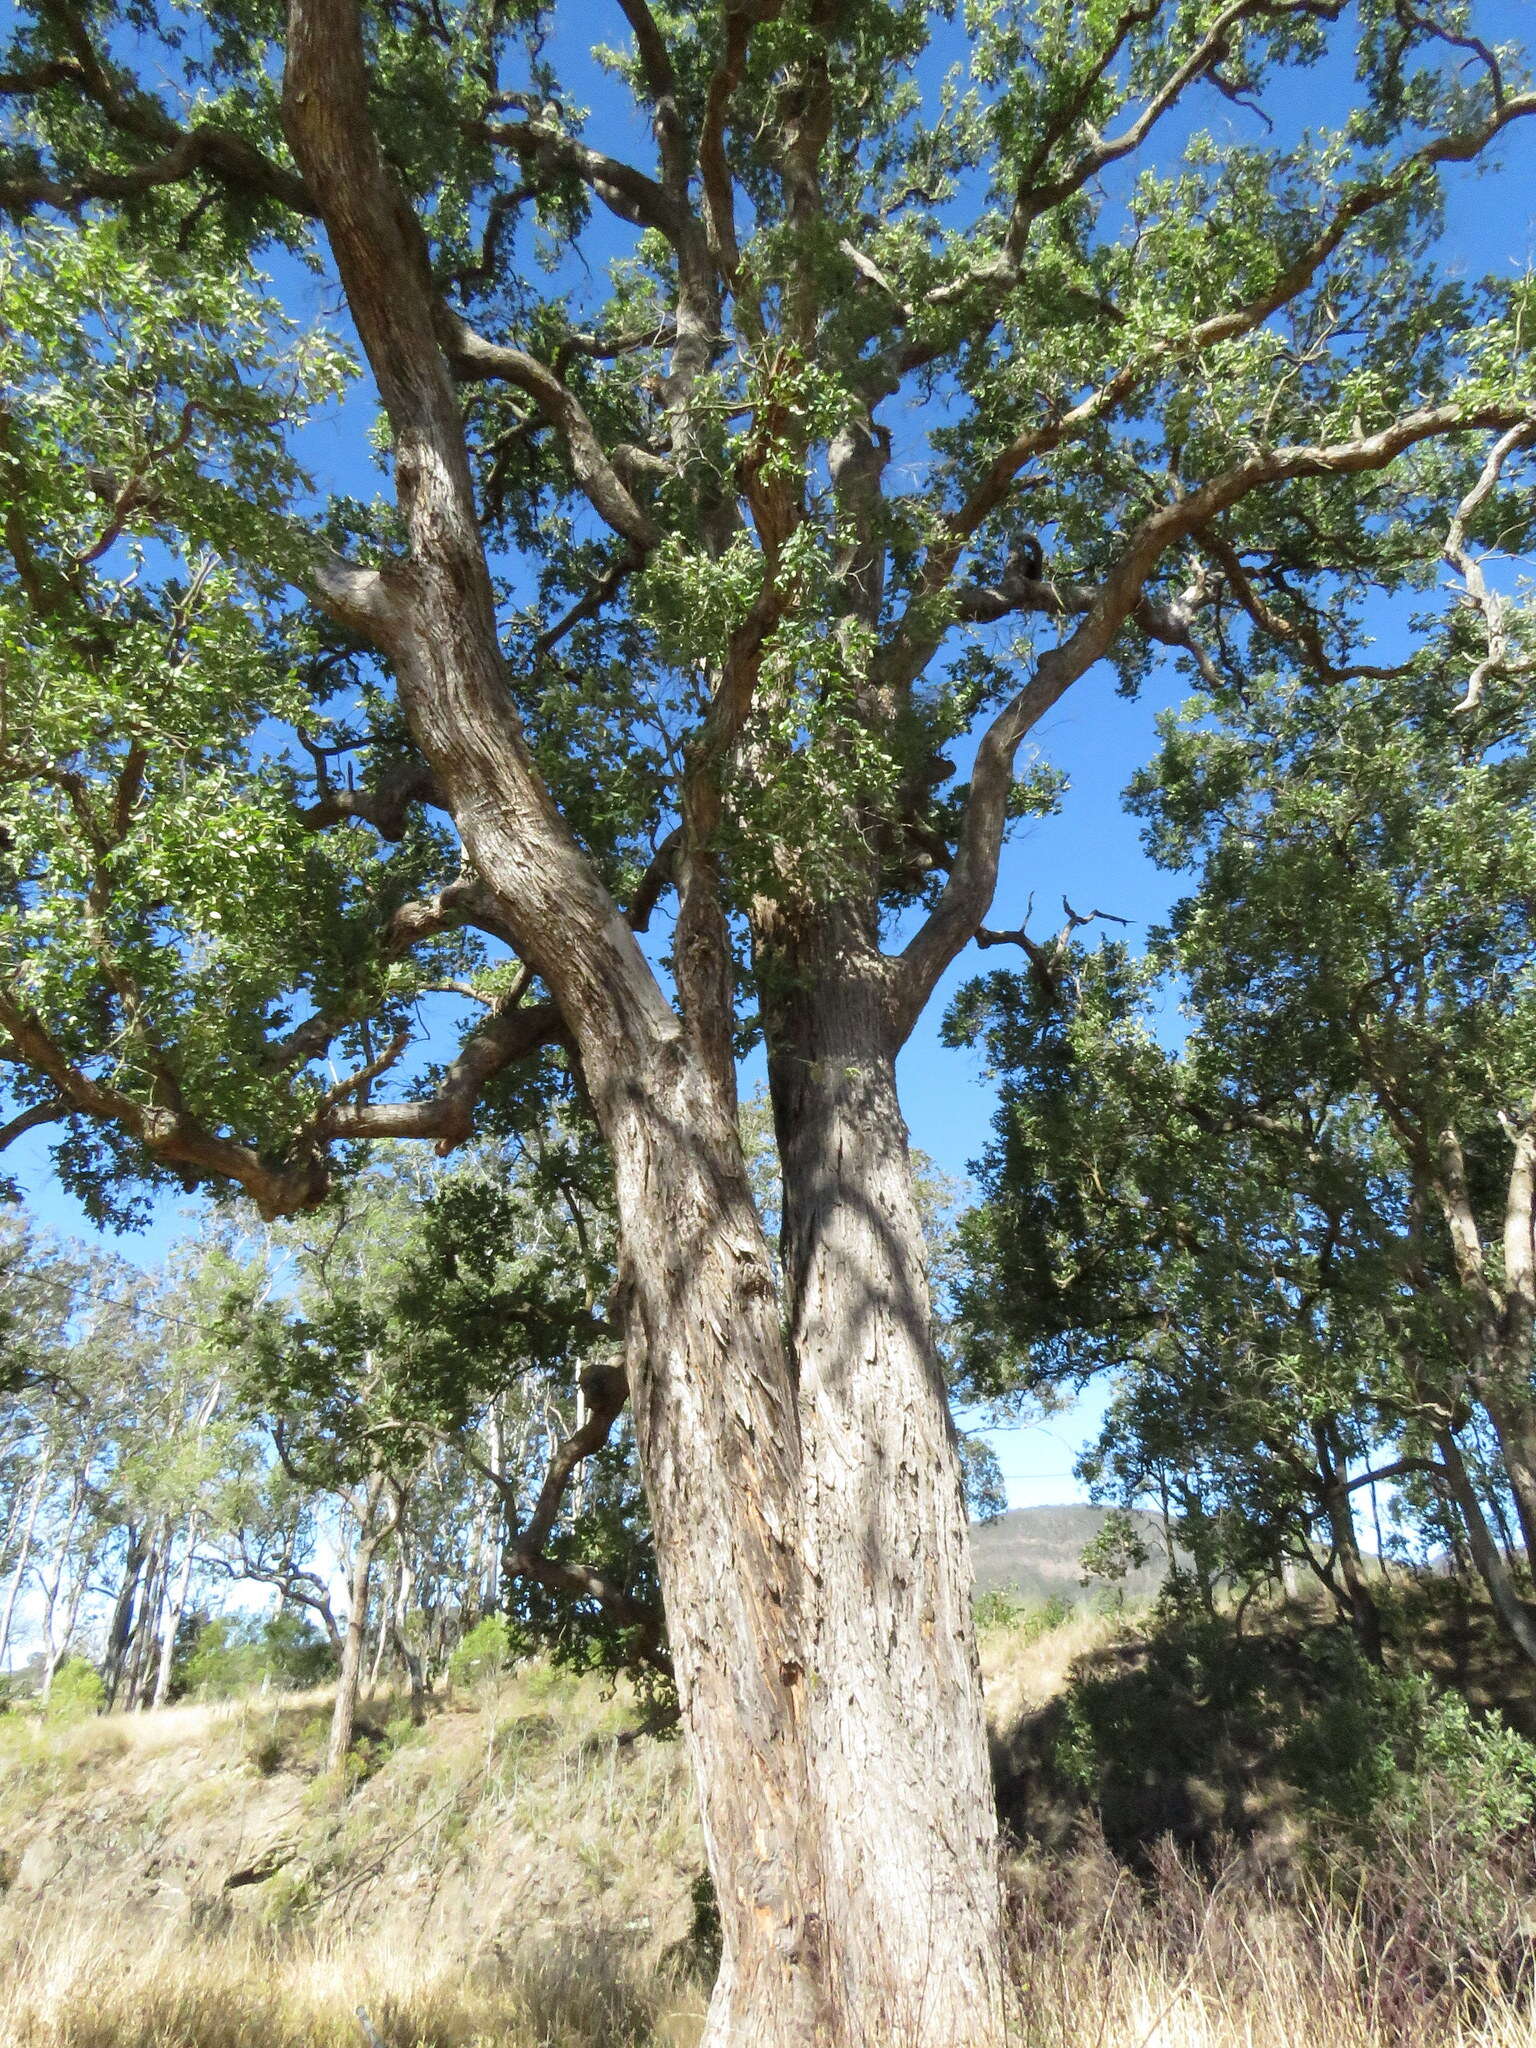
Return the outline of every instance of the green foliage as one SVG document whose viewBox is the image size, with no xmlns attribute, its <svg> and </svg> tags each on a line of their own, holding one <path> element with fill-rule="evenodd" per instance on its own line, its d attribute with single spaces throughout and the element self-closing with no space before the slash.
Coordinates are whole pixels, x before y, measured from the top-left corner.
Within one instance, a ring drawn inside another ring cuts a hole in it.
<svg viewBox="0 0 1536 2048">
<path fill-rule="evenodd" d="M 1283 1759 L 1306 1798 L 1320 1816 L 1351 1824 L 1364 1846 L 1390 1838 L 1399 1844 L 1433 1833 L 1453 1835 L 1466 1855 L 1476 1858 L 1526 1825 L 1536 1810 L 1536 1747 L 1493 1715 L 1478 1716 L 1459 1693 L 1438 1691 L 1418 1672 L 1390 1676 L 1364 1663 L 1352 1646 L 1328 1637 L 1310 1647 L 1319 1687 L 1319 1705 L 1287 1738 Z"/>
<path fill-rule="evenodd" d="M 101 1712 L 105 1706 L 106 1690 L 101 1675 L 89 1661 L 80 1656 L 66 1657 L 55 1672 L 44 1709 L 45 1717 L 53 1723 L 71 1723 L 87 1719 Z"/>
<path fill-rule="evenodd" d="M 191 1646 L 174 1673 L 177 1689 L 199 1699 L 238 1698 L 268 1686 L 299 1691 L 318 1685 L 334 1674 L 335 1658 L 328 1639 L 308 1618 L 290 1612 L 269 1616 L 218 1616 L 207 1621 L 196 1633 Z"/>
<path fill-rule="evenodd" d="M 499 379 L 473 385 L 464 421 L 513 692 L 534 763 L 603 882 L 625 903 L 679 814 L 682 775 L 706 763 L 721 803 L 712 843 L 745 987 L 760 970 L 746 928 L 769 912 L 856 902 L 867 923 L 929 904 L 953 857 L 965 793 L 948 753 L 1027 680 L 1040 604 L 1015 604 L 1016 638 L 978 633 L 964 600 L 999 580 L 1028 520 L 1081 614 L 1143 523 L 1251 456 L 1446 405 L 1509 406 L 1525 391 L 1528 283 L 1465 278 L 1438 260 L 1442 169 L 1420 153 L 1433 136 L 1460 162 L 1522 76 L 1516 52 L 1495 72 L 1431 20 L 1373 6 L 1349 32 L 1287 7 L 1223 25 L 1208 6 L 980 6 L 966 15 L 963 65 L 941 71 L 942 11 L 871 1 L 815 19 L 793 6 L 754 21 L 736 66 L 722 162 L 739 197 L 740 260 L 707 284 L 721 330 L 682 365 L 678 228 L 654 209 L 647 152 L 617 187 L 587 148 L 653 132 L 654 79 L 631 47 L 603 53 L 605 99 L 589 116 L 561 84 L 572 43 L 552 9 L 467 3 L 420 24 L 367 12 L 372 119 L 447 308 L 552 367 L 603 451 L 621 450 L 656 543 L 639 551 L 594 519 L 587 453 Z M 353 1086 L 416 1092 L 445 1026 L 463 1027 L 506 976 L 499 944 L 471 926 L 395 916 L 457 880 L 456 833 L 400 791 L 418 765 L 386 670 L 337 622 L 294 610 L 332 546 L 374 563 L 401 548 L 395 507 L 321 496 L 305 470 L 317 422 L 389 451 L 330 309 L 298 322 L 294 278 L 328 260 L 278 118 L 282 44 L 273 18 L 217 9 L 205 43 L 142 7 L 110 54 L 45 7 L 21 9 L 9 34 L 0 180 L 8 227 L 0 480 L 10 523 L 0 574 L 9 989 L 52 1048 L 9 1064 L 19 1106 L 40 1109 L 64 1067 L 77 1077 L 60 1169 L 101 1215 L 132 1216 L 132 1180 L 237 1178 L 282 1210 L 313 1202 L 346 1153 Z M 1453 489 L 1456 461 L 1426 458 L 1403 483 L 1371 487 L 1330 463 L 1218 506 L 1221 540 L 1342 634 L 1377 595 L 1424 585 L 1423 505 Z M 668 134 L 696 150 L 721 52 L 712 18 L 663 9 Z M 779 160 L 789 96 L 812 93 L 826 134 L 808 212 Z M 1300 127 L 1308 70 L 1349 62 L 1352 110 L 1333 127 Z M 746 729 L 718 761 L 703 730 L 721 677 L 751 677 Z M 1145 565 L 1149 618 L 1188 587 L 1192 558 L 1176 546 Z M 1147 674 L 1153 643 L 1135 629 L 1109 651 L 1127 688 Z M 1218 637 L 1240 657 L 1248 621 L 1227 591 Z M 529 1095 L 567 1095 L 568 1070 L 548 1052 Z M 1234 130 L 1233 103 L 1277 128 Z M 1044 799 L 1026 773 L 1012 808 Z"/>
<path fill-rule="evenodd" d="M 1152 1554 L 1141 1537 L 1133 1517 L 1124 1509 L 1114 1509 L 1107 1515 L 1100 1530 L 1084 1548 L 1080 1560 L 1085 1584 L 1096 1577 L 1117 1589 L 1121 1603 L 1124 1597 L 1124 1581 L 1131 1572 L 1145 1568 Z"/>
<path fill-rule="evenodd" d="M 465 1633 L 448 1660 L 447 1674 L 450 1684 L 456 1687 L 470 1687 L 505 1670 L 511 1658 L 512 1648 L 511 1632 L 505 1616 L 493 1615 L 485 1617 Z"/>
<path fill-rule="evenodd" d="M 977 1631 L 983 1634 L 1006 1634 L 1021 1646 L 1026 1646 L 1062 1626 L 1073 1617 L 1075 1610 L 1071 1603 L 1056 1595 L 1041 1603 L 1032 1605 L 1023 1601 L 1008 1588 L 991 1588 L 977 1595 L 972 1603 Z"/>
</svg>

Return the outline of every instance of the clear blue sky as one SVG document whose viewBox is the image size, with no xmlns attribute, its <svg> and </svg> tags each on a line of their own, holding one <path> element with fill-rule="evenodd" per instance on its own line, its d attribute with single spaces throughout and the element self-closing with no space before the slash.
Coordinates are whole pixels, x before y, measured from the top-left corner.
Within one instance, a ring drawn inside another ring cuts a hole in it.
<svg viewBox="0 0 1536 2048">
<path fill-rule="evenodd" d="M 1167 912 L 1180 883 L 1150 866 L 1121 801 L 1122 789 L 1153 750 L 1155 713 L 1183 697 L 1184 685 L 1165 671 L 1135 703 L 1118 698 L 1103 668 L 1082 680 L 1032 738 L 1041 755 L 1070 778 L 1059 815 L 1021 828 L 1006 854 L 991 924 L 1015 927 L 1034 895 L 1034 931 L 1054 930 L 1064 893 L 1079 910 L 1101 909 L 1131 920 L 1126 936 L 1135 944 Z M 962 1176 L 984 1146 L 994 1103 L 973 1056 L 941 1048 L 938 1029 L 949 997 L 965 978 L 1010 956 L 972 952 L 953 969 L 901 1060 L 904 1101 L 914 1141 L 948 1172 Z M 1536 179 L 1454 174 L 1447 248 L 1468 274 L 1525 268 L 1532 261 Z M 1015 1506 L 1080 1496 L 1071 1462 L 1100 1404 L 1093 1400 L 1074 1415 L 998 1437 L 998 1448 Z M 361 394 L 309 433 L 305 453 L 321 486 L 367 497 L 383 485 L 366 447 L 367 402 Z M 555 56 L 572 96 L 593 106 L 604 147 L 646 161 L 650 142 L 639 120 L 566 31 Z M 41 1218 L 70 1234 L 87 1234 L 85 1222 L 50 1170 L 43 1132 L 15 1147 L 7 1159 Z M 1348 109 L 1350 85 L 1348 63 L 1331 63 L 1292 84 L 1293 104 L 1273 109 L 1319 123 L 1336 120 Z M 1477 31 L 1487 39 L 1531 42 L 1536 10 L 1528 0 L 1499 0 L 1474 8 Z M 190 1219 L 186 1208 L 167 1202 L 146 1234 L 116 1242 L 122 1252 L 152 1264 Z M 1209 95 L 1193 103 L 1189 123 L 1252 137 L 1253 120 Z M 335 290 L 292 269 L 292 311 L 306 318 L 335 308 Z M 625 34 L 618 6 L 602 1 L 567 11 L 567 19 L 616 42 Z M 624 247 L 624 231 L 598 211 L 588 255 L 589 278 Z M 955 53 L 957 29 L 947 29 L 935 75 Z M 589 287 L 574 268 L 569 287 L 577 298 Z M 1522 136 L 1517 146 L 1531 162 L 1531 144 Z"/>
</svg>

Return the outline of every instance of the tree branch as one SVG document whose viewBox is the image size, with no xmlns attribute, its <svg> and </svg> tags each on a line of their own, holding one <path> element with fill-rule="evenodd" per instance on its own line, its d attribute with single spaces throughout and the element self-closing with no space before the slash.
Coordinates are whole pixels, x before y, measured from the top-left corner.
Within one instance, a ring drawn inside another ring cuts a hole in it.
<svg viewBox="0 0 1536 2048">
<path fill-rule="evenodd" d="M 1139 603 L 1146 578 L 1166 548 L 1207 526 L 1214 517 L 1260 488 L 1296 477 L 1358 474 L 1383 469 L 1413 445 L 1478 429 L 1536 425 L 1531 406 L 1492 404 L 1466 411 L 1451 404 L 1411 413 L 1375 434 L 1340 442 L 1256 451 L 1240 463 L 1144 519 L 1102 584 L 1084 619 L 1068 639 L 1042 655 L 1030 680 L 997 714 L 979 744 L 953 865 L 947 884 L 932 912 L 900 957 L 892 985 L 892 1026 L 902 1044 L 943 970 L 975 932 L 993 895 L 1015 752 L 1025 734 L 1108 648 Z"/>
</svg>

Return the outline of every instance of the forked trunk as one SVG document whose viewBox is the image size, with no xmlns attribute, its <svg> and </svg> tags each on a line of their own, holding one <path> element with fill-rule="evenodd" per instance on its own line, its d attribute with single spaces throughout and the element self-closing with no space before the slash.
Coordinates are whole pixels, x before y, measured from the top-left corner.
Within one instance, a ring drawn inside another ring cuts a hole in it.
<svg viewBox="0 0 1536 2048">
<path fill-rule="evenodd" d="M 720 1057 L 729 1047 L 730 1017 L 695 1013 L 686 1029 L 537 775 L 509 693 L 458 398 L 441 351 L 442 325 L 420 245 L 369 131 L 367 66 L 357 13 L 347 0 L 291 0 L 283 112 L 291 145 L 324 214 L 351 309 L 394 428 L 396 483 L 410 566 L 382 577 L 327 571 L 330 602 L 390 653 L 406 714 L 507 933 L 554 997 L 614 1164 L 633 1413 L 683 1718 L 720 1912 L 723 1958 L 705 2032 L 707 2048 L 986 2048 L 997 2039 L 994 1862 L 955 1466 L 926 1331 L 911 1196 L 898 1168 L 895 1105 L 871 1142 L 888 1173 L 860 1222 L 847 1174 L 805 1265 L 795 1362 L 809 1381 L 805 1467 L 794 1372 Z M 477 1057 L 503 1064 L 532 1014 L 512 1008 L 493 1017 Z M 854 1057 L 890 1066 L 885 1023 Z"/>
</svg>

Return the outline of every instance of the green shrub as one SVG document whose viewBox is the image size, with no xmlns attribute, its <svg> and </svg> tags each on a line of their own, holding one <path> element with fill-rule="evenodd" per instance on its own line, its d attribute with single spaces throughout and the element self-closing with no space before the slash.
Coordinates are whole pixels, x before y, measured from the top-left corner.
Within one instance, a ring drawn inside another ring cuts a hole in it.
<svg viewBox="0 0 1536 2048">
<path fill-rule="evenodd" d="M 303 1690 L 321 1683 L 334 1672 L 335 1660 L 328 1638 L 305 1617 L 288 1612 L 269 1617 L 217 1616 L 203 1623 L 177 1671 L 177 1690 L 201 1699 L 232 1698 L 255 1691 L 264 1684 L 286 1690 Z"/>
<path fill-rule="evenodd" d="M 467 1632 L 449 1658 L 447 1672 L 450 1684 L 466 1688 L 493 1675 L 507 1667 L 511 1651 L 510 1628 L 503 1615 L 492 1615 L 484 1618 Z"/>
<path fill-rule="evenodd" d="M 992 1588 L 975 1596 L 973 1609 L 976 1628 L 981 1633 L 1008 1632 L 1030 1644 L 1060 1627 L 1075 1616 L 1076 1609 L 1073 1603 L 1056 1594 L 1039 1606 L 1028 1606 L 1011 1587 Z"/>
<path fill-rule="evenodd" d="M 65 1659 L 55 1672 L 44 1710 L 47 1720 L 57 1723 L 80 1721 L 102 1711 L 105 1704 L 105 1687 L 99 1672 L 85 1659 L 72 1656 Z"/>
</svg>

